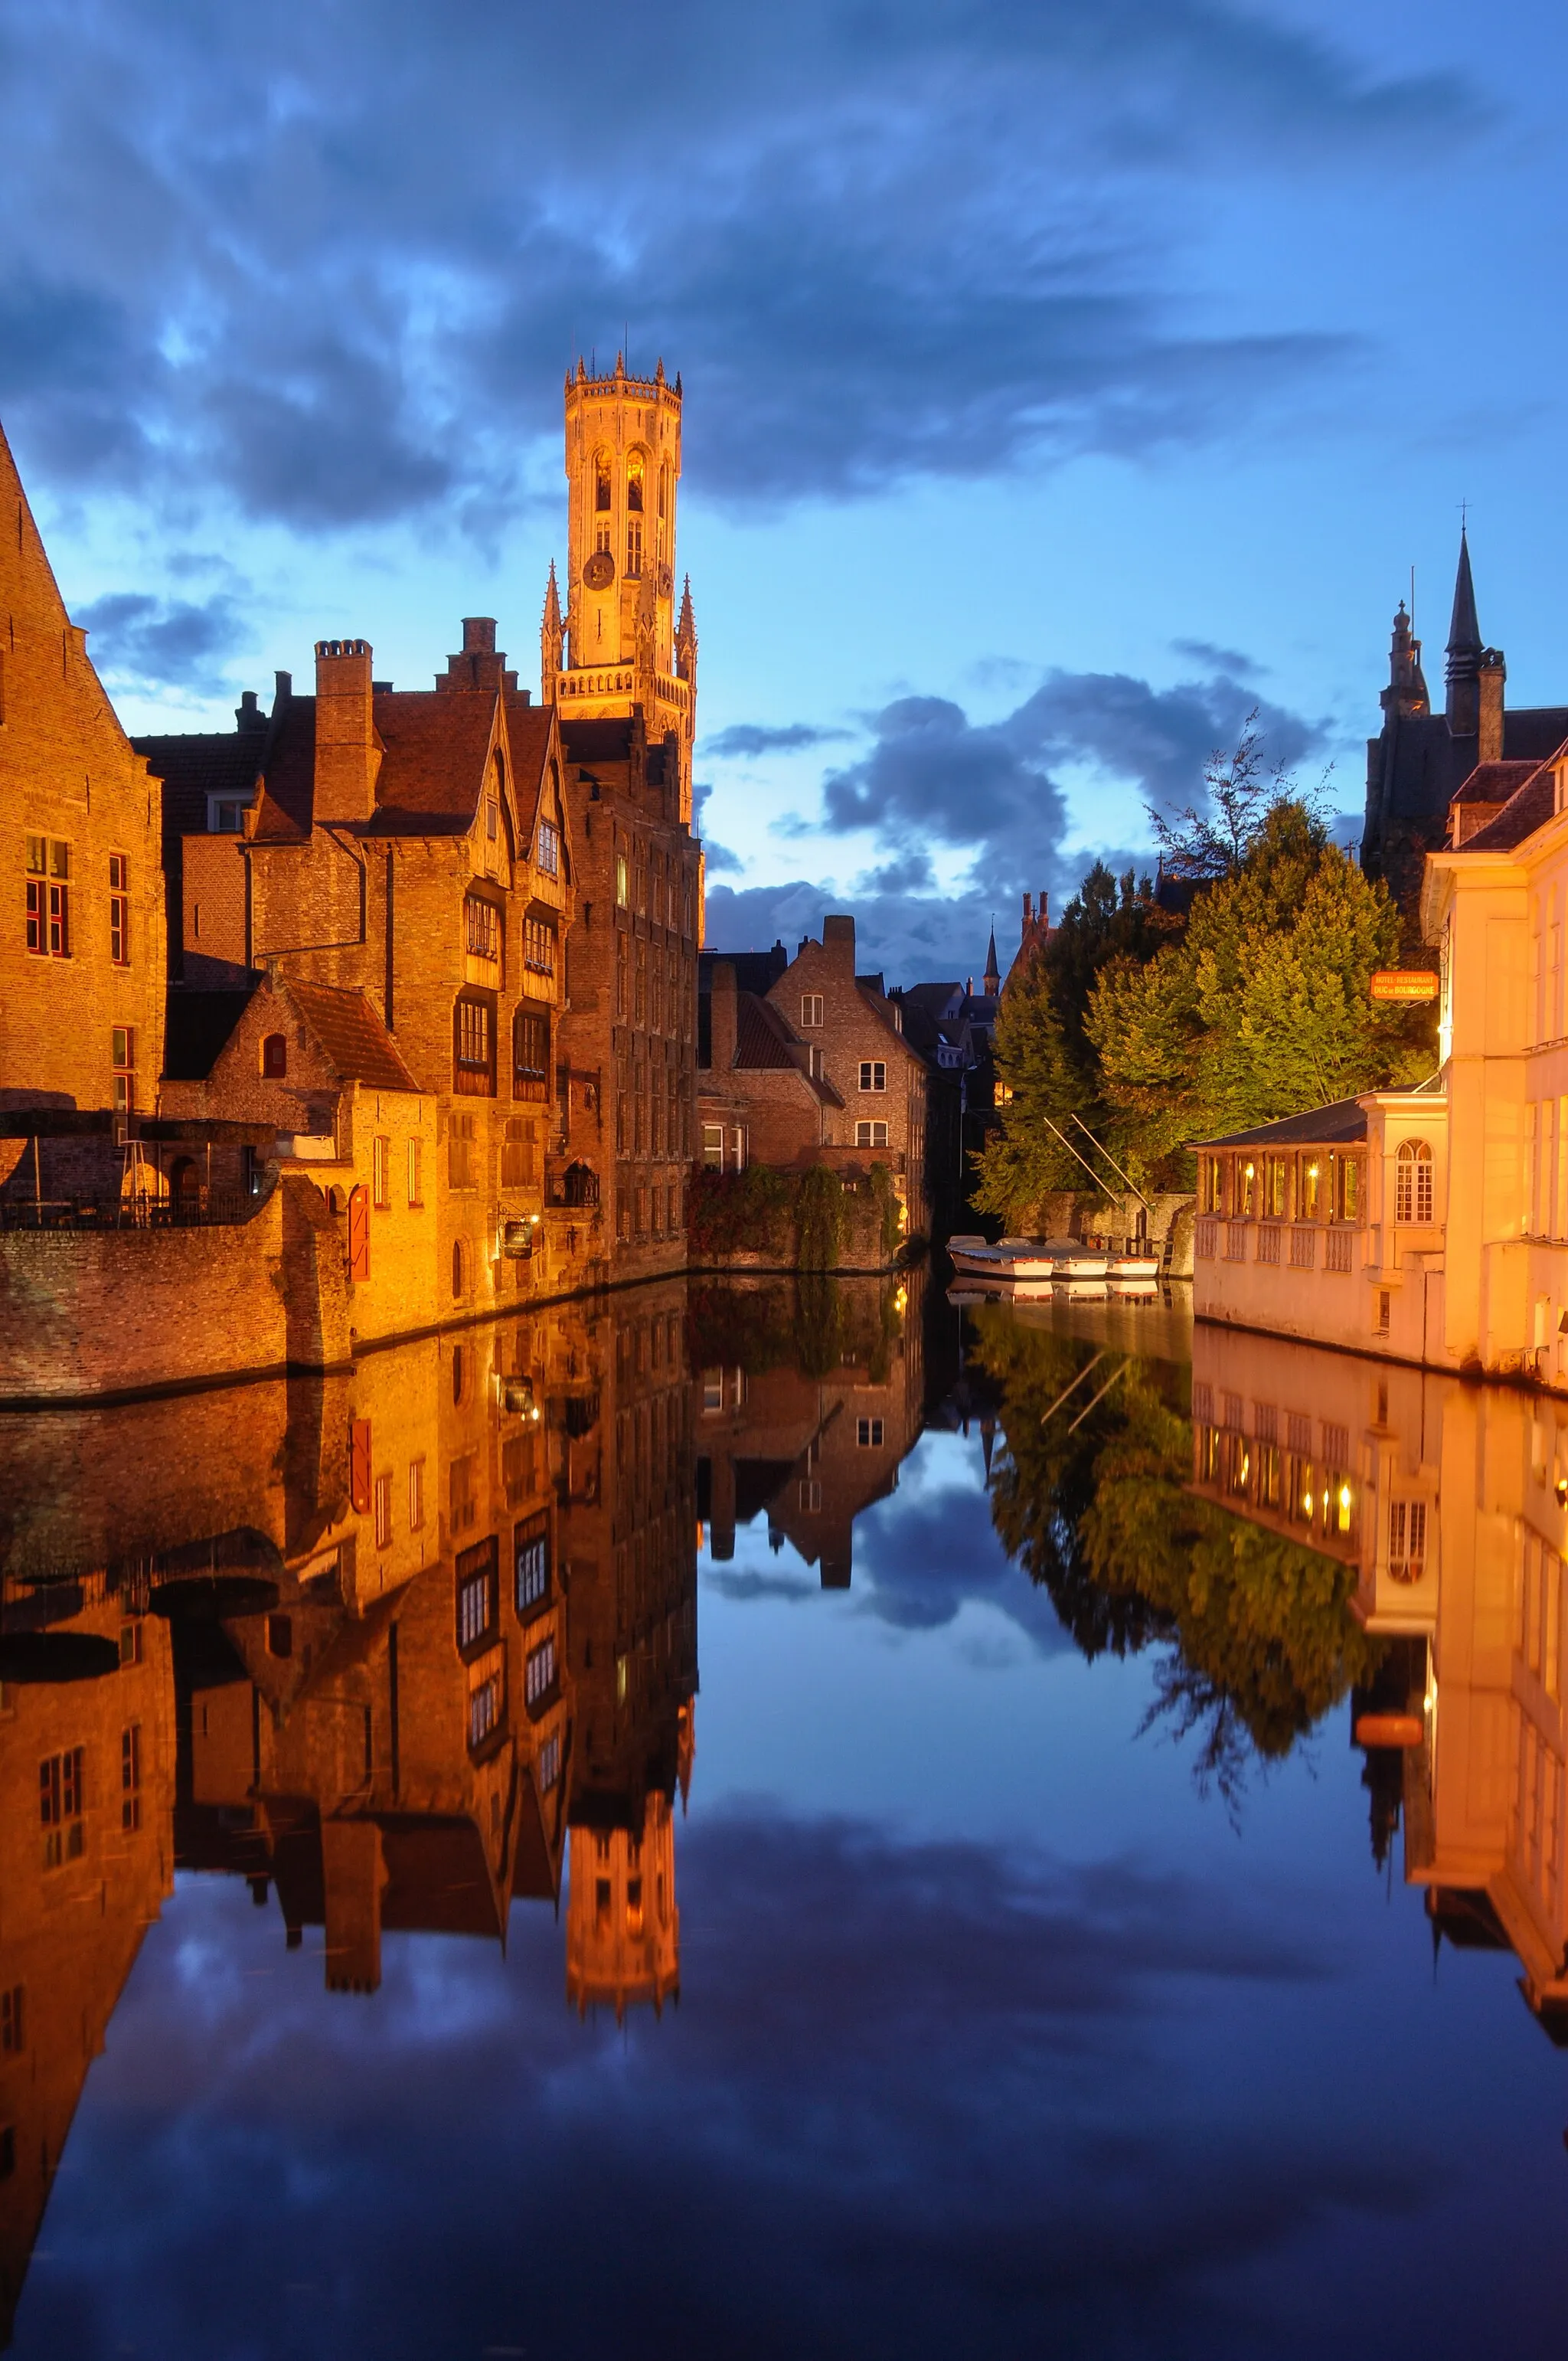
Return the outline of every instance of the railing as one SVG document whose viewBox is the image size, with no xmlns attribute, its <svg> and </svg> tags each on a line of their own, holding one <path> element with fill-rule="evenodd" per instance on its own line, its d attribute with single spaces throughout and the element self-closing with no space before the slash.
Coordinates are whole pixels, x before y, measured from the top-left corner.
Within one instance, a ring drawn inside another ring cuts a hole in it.
<svg viewBox="0 0 1568 2361">
<path fill-rule="evenodd" d="M 1256 1258 L 1258 1263 L 1277 1266 L 1281 1260 L 1282 1228 L 1278 1223 L 1269 1222 L 1260 1225 L 1257 1237 Z"/>
<path fill-rule="evenodd" d="M 78 1197 L 54 1200 L 0 1199 L 0 1232 L 43 1230 L 57 1232 L 204 1227 L 236 1224 L 247 1219 L 258 1202 L 241 1191 L 204 1191 L 195 1197 L 140 1198 L 101 1201 Z"/>
<path fill-rule="evenodd" d="M 1299 1224 L 1292 1228 L 1290 1242 L 1290 1267 L 1299 1269 L 1311 1269 L 1315 1268 L 1316 1243 L 1316 1229 Z"/>
<path fill-rule="evenodd" d="M 1326 1232 L 1325 1270 L 1347 1275 L 1354 1268 L 1354 1244 L 1355 1232 L 1346 1227 L 1332 1227 Z"/>
<path fill-rule="evenodd" d="M 1215 1218 L 1200 1218 L 1195 1225 L 1194 1241 L 1195 1257 L 1199 1259 L 1214 1259 L 1218 1253 L 1218 1236 L 1220 1224 Z"/>
<path fill-rule="evenodd" d="M 1245 1221 L 1232 1221 L 1227 1224 L 1225 1259 L 1241 1262 L 1245 1259 L 1248 1224 Z"/>
</svg>

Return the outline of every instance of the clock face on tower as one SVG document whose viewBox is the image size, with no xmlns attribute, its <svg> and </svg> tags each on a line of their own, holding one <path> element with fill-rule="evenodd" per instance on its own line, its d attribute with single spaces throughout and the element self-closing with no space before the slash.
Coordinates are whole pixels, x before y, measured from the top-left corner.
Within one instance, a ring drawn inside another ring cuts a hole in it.
<svg viewBox="0 0 1568 2361">
<path fill-rule="evenodd" d="M 598 550 L 587 558 L 583 568 L 583 580 L 587 588 L 596 592 L 609 588 L 615 578 L 614 560 L 607 550 Z"/>
</svg>

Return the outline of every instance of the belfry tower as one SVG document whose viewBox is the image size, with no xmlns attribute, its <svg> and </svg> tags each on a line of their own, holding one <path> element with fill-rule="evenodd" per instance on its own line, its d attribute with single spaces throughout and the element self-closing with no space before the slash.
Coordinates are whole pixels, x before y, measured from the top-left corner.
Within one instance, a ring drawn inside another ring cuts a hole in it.
<svg viewBox="0 0 1568 2361">
<path fill-rule="evenodd" d="M 688 584 L 676 598 L 675 529 L 681 461 L 682 386 L 666 380 L 662 360 L 651 380 L 629 377 L 621 354 L 609 376 L 590 376 L 580 360 L 565 385 L 565 471 L 570 493 L 565 598 L 552 567 L 542 621 L 542 700 L 558 707 L 579 916 L 567 939 L 565 986 L 554 1044 L 555 1110 L 545 1181 L 584 1209 L 594 1257 L 614 1279 L 648 1278 L 683 1267 L 696 1111 L 696 960 L 703 931 L 702 850 L 691 832 L 696 640 Z"/>
<path fill-rule="evenodd" d="M 563 617 L 554 579 L 547 598 L 542 644 L 542 691 L 544 702 L 558 701 L 563 720 L 625 718 L 639 706 L 649 747 L 674 739 L 680 819 L 689 824 L 696 686 L 696 642 L 687 588 L 677 621 L 675 560 L 676 506 L 681 467 L 682 386 L 666 380 L 661 359 L 652 380 L 630 378 L 619 353 L 614 371 L 607 377 L 589 377 L 581 359 L 565 379 L 565 469 L 569 489 L 566 607 Z"/>
</svg>

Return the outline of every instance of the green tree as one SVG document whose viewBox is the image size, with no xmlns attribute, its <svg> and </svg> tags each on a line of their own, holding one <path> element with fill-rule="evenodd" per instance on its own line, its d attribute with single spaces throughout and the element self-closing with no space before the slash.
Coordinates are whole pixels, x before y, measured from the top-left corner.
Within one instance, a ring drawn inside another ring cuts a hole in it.
<svg viewBox="0 0 1568 2361">
<path fill-rule="evenodd" d="M 1055 1136 L 1051 1125 L 1085 1147 L 1071 1120 L 1075 1115 L 1098 1133 L 1108 1114 L 1096 1049 L 1086 1029 L 1095 988 L 1109 962 L 1145 962 L 1177 935 L 1180 923 L 1154 902 L 1151 882 L 1128 872 L 1118 881 L 1103 863 L 1095 863 L 1026 974 L 1010 986 L 1000 1005 L 995 1040 L 996 1071 L 1012 1097 L 1003 1109 L 1002 1126 L 981 1156 L 976 1202 L 1008 1220 L 1051 1191 L 1080 1189 L 1089 1184 L 1083 1167 Z"/>
<path fill-rule="evenodd" d="M 1274 1119 L 1366 1090 L 1420 1078 L 1432 1060 L 1430 1020 L 1369 999 L 1369 975 L 1398 955 L 1398 915 L 1381 883 L 1371 884 L 1302 803 L 1287 801 L 1272 806 L 1235 873 L 1207 887 L 1193 902 L 1184 939 L 1142 964 L 1123 959 L 1105 968 L 1095 989 L 1084 1028 L 1098 1055 L 1100 1087 L 1114 1115 L 1114 1140 L 1145 1172 L 1170 1178 L 1186 1139 Z"/>
</svg>

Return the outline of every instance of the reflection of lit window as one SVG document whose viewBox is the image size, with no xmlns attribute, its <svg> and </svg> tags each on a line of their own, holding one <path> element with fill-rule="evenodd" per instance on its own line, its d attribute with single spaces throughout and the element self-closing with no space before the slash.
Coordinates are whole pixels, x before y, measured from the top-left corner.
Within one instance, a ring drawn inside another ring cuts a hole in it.
<svg viewBox="0 0 1568 2361">
<path fill-rule="evenodd" d="M 552 1791 L 560 1779 L 561 1744 L 558 1732 L 553 1732 L 540 1750 L 537 1767 L 538 1787 L 542 1795 Z"/>
<path fill-rule="evenodd" d="M 457 1644 L 464 1652 L 477 1646 L 492 1635 L 497 1622 L 496 1543 L 493 1537 L 459 1554 L 455 1563 Z"/>
<path fill-rule="evenodd" d="M 535 1520 L 518 1528 L 514 1541 L 516 1609 L 520 1617 L 532 1611 L 548 1597 L 550 1582 L 548 1527 L 545 1520 Z"/>
<path fill-rule="evenodd" d="M 554 1634 L 551 1633 L 536 1647 L 529 1653 L 525 1662 L 525 1697 L 530 1708 L 534 1708 L 544 1698 L 554 1682 L 556 1668 L 556 1651 Z"/>
<path fill-rule="evenodd" d="M 45 1866 L 59 1866 L 63 1860 L 80 1858 L 83 1850 L 83 1749 L 80 1746 L 46 1758 L 39 1765 L 40 1821 L 45 1833 Z"/>
</svg>

